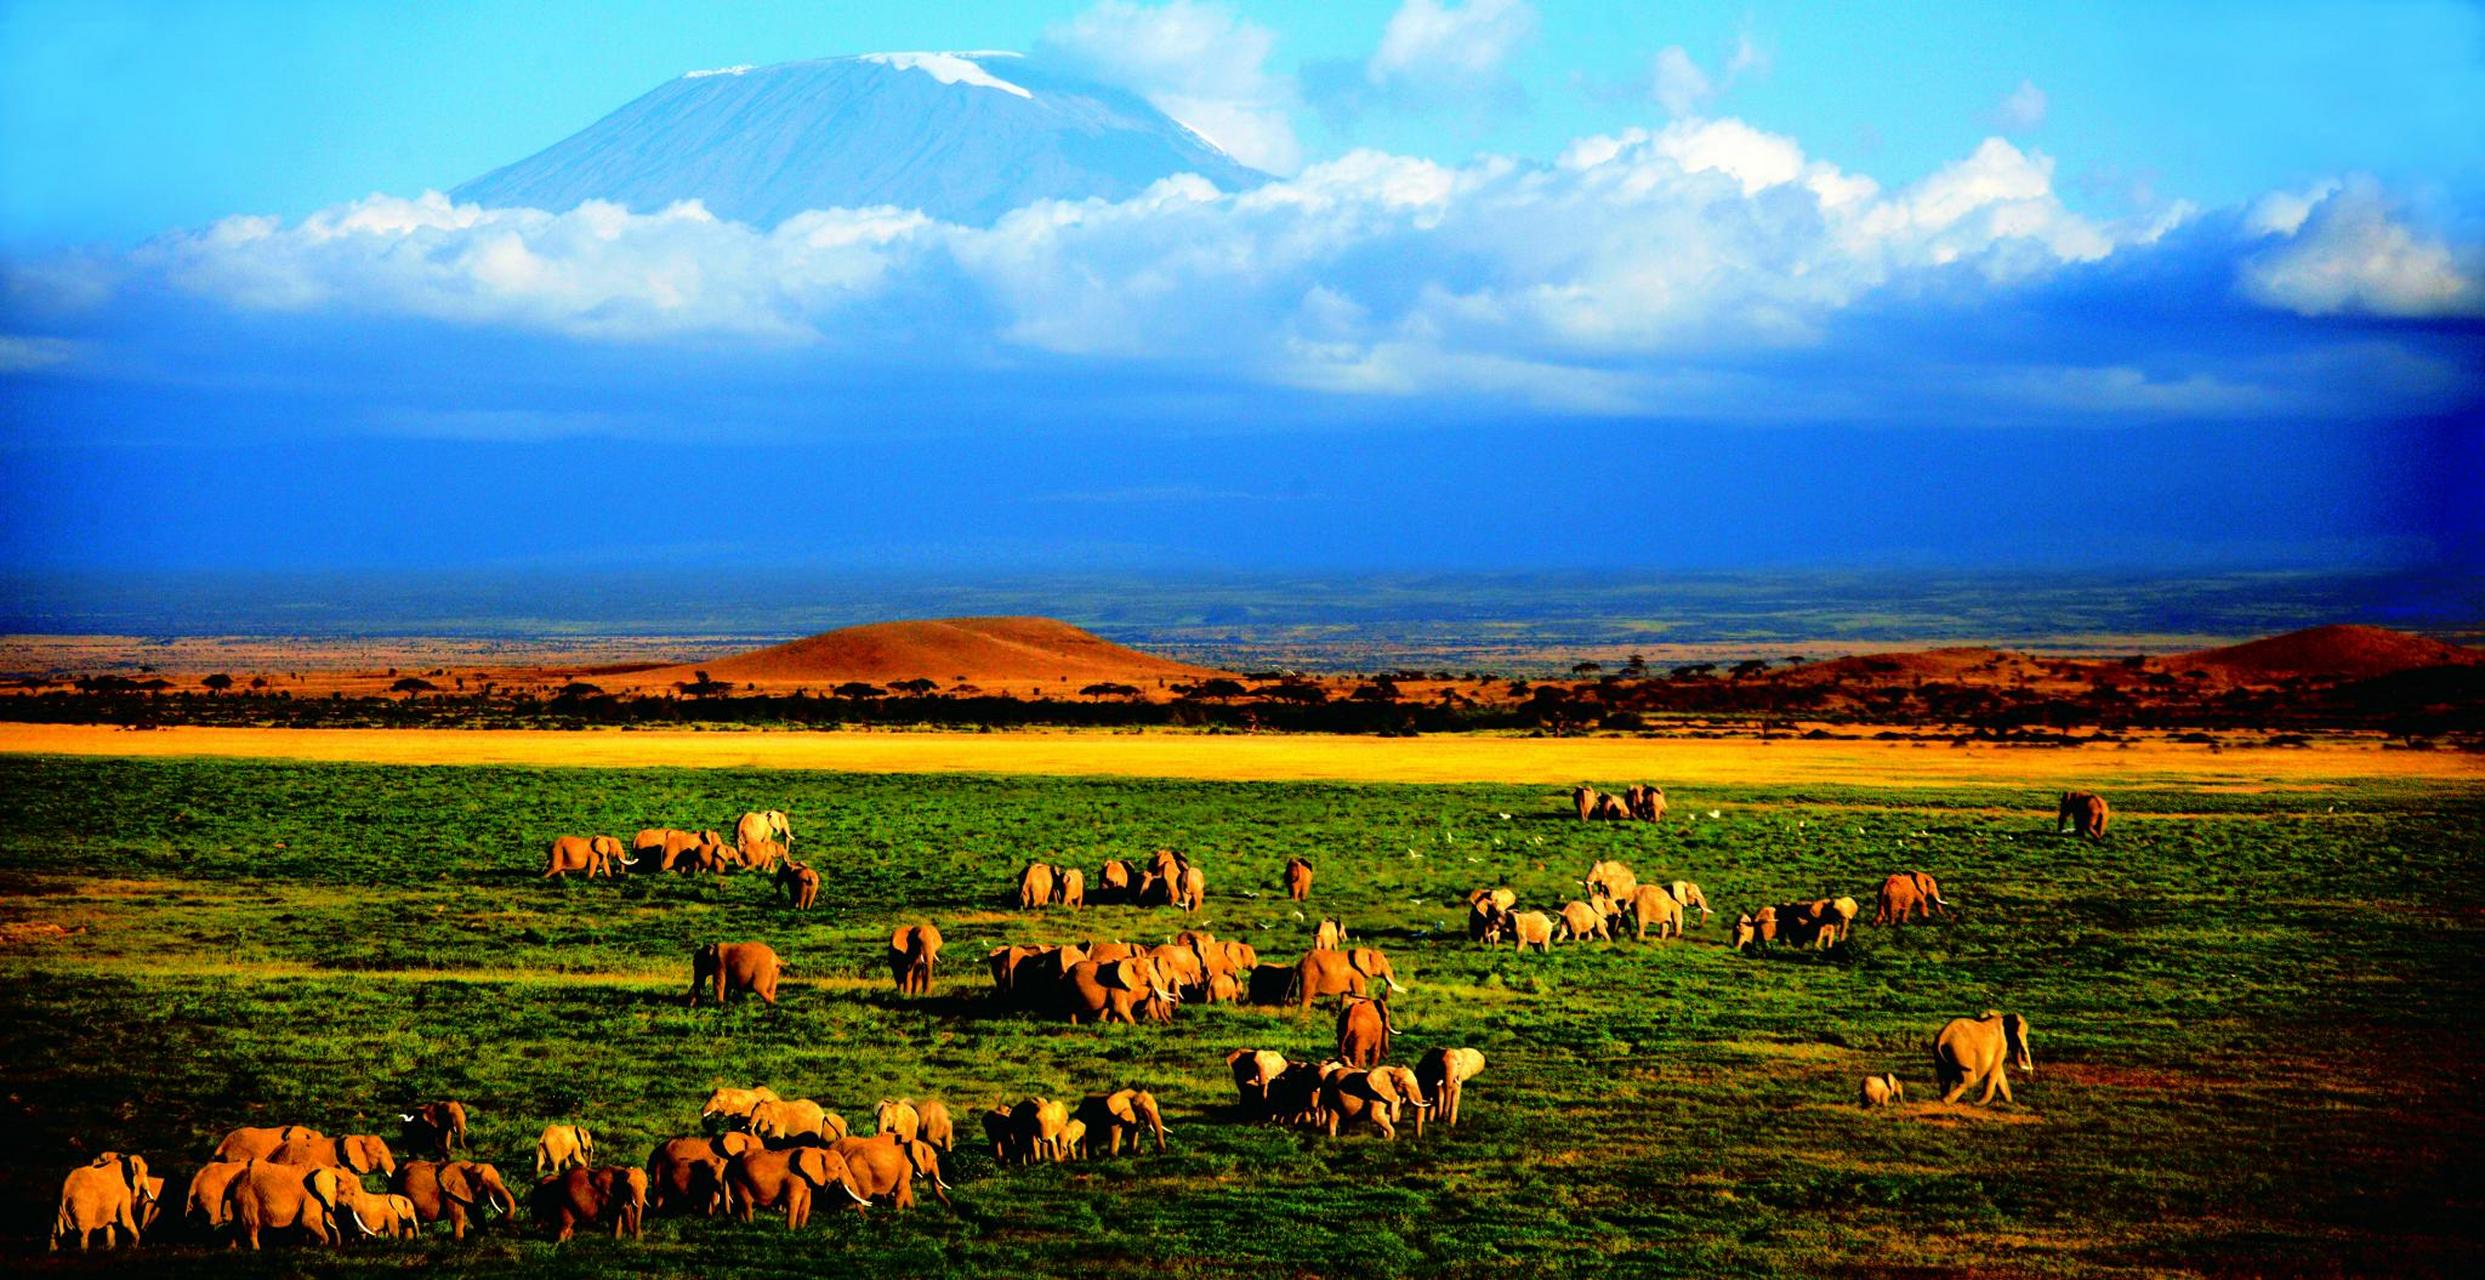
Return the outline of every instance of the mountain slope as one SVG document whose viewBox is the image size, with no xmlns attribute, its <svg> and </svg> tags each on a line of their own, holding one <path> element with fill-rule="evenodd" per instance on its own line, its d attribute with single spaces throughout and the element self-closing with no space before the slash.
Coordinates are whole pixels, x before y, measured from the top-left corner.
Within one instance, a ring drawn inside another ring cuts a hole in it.
<svg viewBox="0 0 2485 1280">
<path fill-rule="evenodd" d="M 849 627 L 735 656 L 634 674 L 616 685 L 663 686 L 695 678 L 694 666 L 719 682 L 768 686 L 807 685 L 819 690 L 844 681 L 885 682 L 923 677 L 947 686 L 956 678 L 982 685 L 1041 683 L 1056 692 L 1066 679 L 1070 693 L 1088 682 L 1151 684 L 1158 679 L 1195 679 L 1215 673 L 1115 644 L 1069 624 L 1041 617 L 993 617 L 889 622 Z"/>
<path fill-rule="evenodd" d="M 767 227 L 809 209 L 893 205 L 968 224 L 987 225 L 1008 211 L 1039 199 L 1127 198 L 1166 176 L 1195 172 L 1228 192 L 1268 180 L 1133 94 L 1076 79 L 1014 54 L 877 54 L 693 73 L 665 83 L 551 148 L 460 185 L 450 194 L 462 201 L 566 211 L 589 199 L 609 200 L 643 212 L 693 198 L 717 216 Z"/>
<path fill-rule="evenodd" d="M 2177 670 L 2204 669 L 2233 680 L 2250 681 L 2301 676 L 2331 679 L 2364 679 L 2417 669 L 2485 663 L 2485 653 L 2421 636 L 2378 627 L 2345 624 L 2316 627 L 2235 645 L 2183 654 L 2166 660 L 2166 665 Z"/>
</svg>

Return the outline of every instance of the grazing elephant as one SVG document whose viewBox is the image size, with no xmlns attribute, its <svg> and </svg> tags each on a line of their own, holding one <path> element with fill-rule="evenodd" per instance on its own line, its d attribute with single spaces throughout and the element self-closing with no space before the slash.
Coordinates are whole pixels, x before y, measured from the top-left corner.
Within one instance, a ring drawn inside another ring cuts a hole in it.
<svg viewBox="0 0 2485 1280">
<path fill-rule="evenodd" d="M 1326 1132 L 1333 1137 L 1345 1126 L 1361 1120 L 1368 1123 L 1385 1139 L 1394 1140 L 1401 1106 L 1429 1107 L 1427 1102 L 1407 1097 L 1396 1073 L 1403 1068 L 1362 1071 L 1338 1071 L 1326 1074 L 1320 1090 L 1320 1108 L 1324 1116 Z"/>
<path fill-rule="evenodd" d="M 450 1100 L 419 1103 L 411 1113 L 401 1113 L 401 1146 L 411 1155 L 419 1155 L 448 1160 L 455 1148 L 465 1144 L 468 1120 L 466 1110 L 461 1102 Z"/>
<path fill-rule="evenodd" d="M 1603 821 L 1627 821 L 1631 816 L 1618 796 L 1611 795 L 1602 795 L 1597 798 L 1591 815 L 1593 819 Z"/>
<path fill-rule="evenodd" d="M 1146 954 L 1155 967 L 1160 981 L 1169 989 L 1179 991 L 1195 991 L 1205 987 L 1207 979 L 1206 966 L 1198 951 L 1189 946 L 1168 943 L 1147 949 Z"/>
<path fill-rule="evenodd" d="M 760 842 L 772 842 L 789 849 L 794 836 L 791 830 L 790 821 L 784 812 L 772 811 L 745 812 L 736 822 L 734 844 L 745 849 Z"/>
<path fill-rule="evenodd" d="M 781 861 L 790 858 L 789 846 L 770 838 L 740 844 L 733 849 L 741 868 L 773 873 Z"/>
<path fill-rule="evenodd" d="M 86 1250 L 91 1233 L 101 1232 L 105 1248 L 116 1247 L 123 1232 L 132 1247 L 139 1246 L 143 1224 L 153 1219 L 153 1208 L 161 1199 L 163 1179 L 150 1177 L 144 1157 L 106 1151 L 89 1164 L 73 1170 L 64 1178 L 49 1247 L 57 1251 L 63 1240 L 75 1236 L 79 1250 Z"/>
<path fill-rule="evenodd" d="M 1416 1076 L 1425 1095 L 1431 1099 L 1442 1122 L 1453 1127 L 1459 1123 L 1464 1084 L 1480 1075 L 1485 1065 L 1484 1054 L 1471 1048 L 1436 1048 L 1427 1052 L 1415 1068 Z"/>
<path fill-rule="evenodd" d="M 421 1224 L 410 1199 L 402 1195 L 369 1193 L 351 1179 L 340 1179 L 337 1217 L 340 1236 L 346 1235 L 344 1228 L 350 1224 L 361 1238 L 405 1239 L 419 1236 Z"/>
<path fill-rule="evenodd" d="M 799 1145 L 824 1145 L 849 1133 L 847 1124 L 841 1116 L 824 1108 L 814 1100 L 803 1098 L 759 1103 L 750 1115 L 749 1132 L 773 1149 Z"/>
<path fill-rule="evenodd" d="M 1376 1080 L 1386 1078 L 1402 1099 L 1396 1119 L 1401 1122 L 1407 1118 L 1407 1109 L 1411 1106 L 1416 1136 L 1422 1137 L 1427 1117 L 1434 1108 L 1434 1101 L 1428 1097 L 1416 1073 L 1410 1068 L 1400 1065 L 1373 1067 L 1370 1073 Z"/>
<path fill-rule="evenodd" d="M 1646 822 L 1662 821 L 1667 805 L 1665 794 L 1659 786 L 1635 784 L 1626 791 L 1626 807 L 1631 817 Z"/>
<path fill-rule="evenodd" d="M 286 1142 L 317 1140 L 324 1135 L 306 1126 L 288 1125 L 273 1127 L 246 1127 L 233 1130 L 219 1143 L 212 1158 L 218 1162 L 242 1163 L 249 1160 L 265 1158 Z"/>
<path fill-rule="evenodd" d="M 1738 916 L 1732 930 L 1732 944 L 1737 950 L 1748 951 L 1765 947 L 1776 940 L 1780 928 L 1775 907 L 1763 907 L 1757 911 L 1744 913 Z"/>
<path fill-rule="evenodd" d="M 1163 1123 L 1156 1098 L 1151 1092 L 1125 1088 L 1107 1095 L 1089 1095 L 1081 1103 L 1072 1119 L 1084 1124 L 1091 1139 L 1102 1137 L 1109 1155 L 1118 1156 L 1125 1138 L 1129 1139 L 1136 1155 L 1142 1133 L 1152 1135 L 1159 1154 L 1165 1153 L 1167 1126 Z"/>
<path fill-rule="evenodd" d="M 183 1215 L 185 1220 L 202 1231 L 222 1227 L 227 1221 L 225 1196 L 232 1182 L 247 1166 L 247 1162 L 215 1161 L 201 1167 L 194 1176 L 186 1195 Z"/>
<path fill-rule="evenodd" d="M 2108 805 L 2102 796 L 2091 792 L 2071 791 L 2061 794 L 2057 815 L 2057 835 L 2069 830 L 2078 837 L 2092 841 L 2103 841 L 2109 818 Z"/>
<path fill-rule="evenodd" d="M 1311 863 L 1301 857 L 1288 857 L 1283 874 L 1283 887 L 1291 901 L 1308 901 L 1315 871 Z"/>
<path fill-rule="evenodd" d="M 1148 957 L 1134 956 L 1119 961 L 1082 961 L 1069 967 L 1060 985 L 1067 1020 L 1075 1026 L 1084 1020 L 1105 1024 L 1118 1020 L 1135 1026 L 1138 1008 L 1151 998 L 1167 1007 L 1179 1003 L 1179 993 L 1168 988 Z"/>
<path fill-rule="evenodd" d="M 939 1174 L 937 1153 L 926 1145 L 899 1143 L 894 1134 L 869 1137 L 847 1137 L 833 1144 L 831 1149 L 845 1160 L 855 1189 L 860 1192 L 856 1205 L 857 1212 L 865 1211 L 868 1201 L 886 1197 L 899 1212 L 915 1207 L 913 1184 L 918 1175 L 924 1177 L 938 1202 L 948 1208 L 947 1188 Z"/>
<path fill-rule="evenodd" d="M 591 1167 L 594 1150 L 593 1134 L 584 1125 L 550 1124 L 543 1129 L 535 1153 L 535 1175 L 540 1179 L 573 1167 Z"/>
<path fill-rule="evenodd" d="M 1090 1158 L 1091 1153 L 1088 1142 L 1089 1131 L 1086 1123 L 1075 1115 L 1065 1124 L 1061 1137 L 1061 1141 L 1065 1154 L 1065 1159 L 1073 1161 L 1083 1161 Z"/>
<path fill-rule="evenodd" d="M 943 1102 L 936 1100 L 926 1100 L 915 1105 L 920 1119 L 919 1141 L 944 1153 L 954 1152 L 954 1125 L 951 1113 Z"/>
<path fill-rule="evenodd" d="M 588 877 L 613 876 L 616 862 L 625 867 L 631 864 L 617 838 L 605 834 L 587 837 L 565 836 L 555 838 L 550 844 L 543 879 L 582 873 Z"/>
<path fill-rule="evenodd" d="M 517 1205 L 495 1165 L 471 1161 L 410 1161 L 402 1168 L 397 1181 L 398 1191 L 410 1200 L 420 1223 L 449 1220 L 454 1238 L 462 1241 L 472 1217 L 514 1217 Z"/>
<path fill-rule="evenodd" d="M 788 858 L 775 869 L 773 887 L 784 896 L 794 910 L 809 910 L 816 904 L 821 884 L 821 877 L 815 869 Z"/>
<path fill-rule="evenodd" d="M 1687 911 L 1694 909 L 1699 911 L 1701 925 L 1705 925 L 1711 913 L 1710 906 L 1700 886 L 1692 881 L 1676 880 L 1668 888 L 1669 893 Z"/>
<path fill-rule="evenodd" d="M 932 995 L 934 970 L 943 941 L 936 927 L 928 923 L 899 927 L 892 934 L 886 958 L 893 982 L 900 997 Z"/>
<path fill-rule="evenodd" d="M 1878 893 L 1874 924 L 1897 924 L 1916 918 L 1931 918 L 1937 914 L 1946 914 L 1949 906 L 1941 897 L 1936 879 L 1927 872 L 1898 872 L 1886 877 Z"/>
<path fill-rule="evenodd" d="M 1853 923 L 1860 911 L 1860 904 L 1853 897 L 1841 896 L 1828 901 L 1826 913 L 1819 913 L 1833 933 L 1834 941 L 1843 942 L 1850 938 Z"/>
<path fill-rule="evenodd" d="M 1097 885 L 1099 902 L 1127 902 L 1133 898 L 1135 874 L 1132 866 L 1127 860 L 1113 859 L 1102 864 Z"/>
<path fill-rule="evenodd" d="M 1567 941 L 1584 941 L 1593 935 L 1611 943 L 1612 935 L 1605 913 L 1585 902 L 1573 900 L 1564 905 L 1560 912 L 1559 939 Z"/>
<path fill-rule="evenodd" d="M 1477 890 L 1468 895 L 1467 900 L 1471 906 L 1488 904 L 1498 912 L 1507 912 L 1515 908 L 1517 897 L 1516 892 L 1504 887 Z"/>
<path fill-rule="evenodd" d="M 1351 1066 L 1365 1068 L 1377 1067 L 1386 1060 L 1391 1040 L 1396 1033 L 1386 1002 L 1349 994 L 1342 998 L 1337 1025 L 1337 1059 Z"/>
<path fill-rule="evenodd" d="M 333 1167 L 304 1167 L 254 1159 L 230 1182 L 226 1193 L 225 1218 L 236 1230 L 238 1243 L 245 1243 L 253 1252 L 261 1248 L 263 1231 L 299 1229 L 323 1245 L 339 1243 L 335 1228 L 340 1184 L 346 1176 Z"/>
<path fill-rule="evenodd" d="M 1023 910 L 1048 905 L 1052 900 L 1057 871 L 1052 866 L 1039 862 L 1031 862 L 1022 870 L 1017 889 L 1017 906 Z"/>
<path fill-rule="evenodd" d="M 1505 911 L 1489 898 L 1480 898 L 1471 902 L 1467 920 L 1467 933 L 1471 942 L 1488 942 L 1497 937 L 1501 929 Z"/>
<path fill-rule="evenodd" d="M 1289 1060 L 1268 1086 L 1268 1110 L 1271 1121 L 1292 1125 L 1318 1124 L 1321 1116 L 1322 1099 L 1321 1092 L 1328 1075 L 1320 1065 Z"/>
<path fill-rule="evenodd" d="M 721 836 L 713 830 L 693 832 L 669 828 L 648 828 L 637 831 L 632 842 L 632 865 L 644 863 L 652 854 L 660 871 L 675 871 L 686 857 L 703 846 L 722 844 Z"/>
<path fill-rule="evenodd" d="M 1311 950 L 1297 963 L 1284 1000 L 1306 1010 L 1317 1000 L 1332 995 L 1365 995 L 1368 981 L 1381 981 L 1390 991 L 1403 991 L 1385 954 L 1371 947 L 1347 950 Z"/>
<path fill-rule="evenodd" d="M 1939 1032 L 1932 1047 L 1935 1076 L 1944 1103 L 1957 1102 L 1971 1086 L 1983 1085 L 1978 1105 L 1988 1105 L 1997 1091 L 2005 1103 L 2013 1102 L 2005 1068 L 2014 1067 L 2033 1077 L 2035 1070 L 2027 1039 L 2027 1025 L 2023 1016 L 1988 1010 L 1979 1019 L 1955 1018 Z"/>
<path fill-rule="evenodd" d="M 1584 822 L 1590 821 L 1602 797 L 1596 789 L 1583 784 L 1575 788 L 1571 794 L 1578 820 Z"/>
<path fill-rule="evenodd" d="M 711 1217 L 724 1206 L 726 1165 L 738 1156 L 765 1149 L 760 1140 L 746 1133 L 726 1133 L 712 1138 L 703 1136 L 676 1137 L 660 1143 L 652 1150 L 644 1166 L 650 1182 L 650 1206 L 659 1212 L 692 1212 Z"/>
<path fill-rule="evenodd" d="M 752 1112 L 760 1103 L 780 1101 L 780 1096 L 768 1087 L 749 1088 L 717 1087 L 703 1106 L 701 1118 L 703 1124 L 712 1124 L 725 1128 L 748 1128 Z"/>
<path fill-rule="evenodd" d="M 1582 883 L 1592 897 L 1600 893 L 1616 902 L 1626 902 L 1631 900 L 1639 884 L 1633 871 L 1624 862 L 1608 860 L 1593 863 Z"/>
<path fill-rule="evenodd" d="M 1346 930 L 1342 923 L 1335 919 L 1325 918 L 1316 926 L 1313 950 L 1334 950 L 1341 949 L 1346 937 Z"/>
<path fill-rule="evenodd" d="M 1082 909 L 1086 904 L 1083 872 L 1075 867 L 1059 867 L 1057 871 L 1054 899 L 1055 904 L 1075 910 Z"/>
<path fill-rule="evenodd" d="M 1504 914 L 1496 918 L 1494 933 L 1487 938 L 1487 942 L 1497 942 L 1500 936 L 1510 936 L 1514 941 L 1514 949 L 1522 953 L 1531 945 L 1549 954 L 1555 926 L 1554 919 L 1541 912 L 1530 911 Z"/>
<path fill-rule="evenodd" d="M 1272 1118 L 1270 1107 L 1270 1089 L 1287 1067 L 1287 1060 L 1282 1053 L 1248 1049 L 1235 1049 L 1225 1059 L 1231 1071 L 1242 1109 L 1252 1119 L 1264 1122 Z"/>
<path fill-rule="evenodd" d="M 1645 942 L 1650 926 L 1656 927 L 1660 941 L 1670 936 L 1678 938 L 1683 934 L 1683 906 L 1666 889 L 1652 884 L 1638 885 L 1627 904 L 1636 929 L 1635 940 Z"/>
<path fill-rule="evenodd" d="M 715 1003 L 724 1004 L 733 993 L 749 992 L 773 1007 L 781 968 L 776 952 L 763 942 L 709 943 L 693 952 L 693 977 L 689 991 L 689 1006 L 696 1008 L 702 986 L 713 983 Z"/>
<path fill-rule="evenodd" d="M 919 1139 L 921 1124 L 921 1114 L 910 1099 L 884 1100 L 875 1107 L 875 1133 L 891 1135 L 902 1143 L 913 1143 Z"/>
<path fill-rule="evenodd" d="M 572 1167 L 538 1184 L 529 1200 L 537 1224 L 552 1231 L 555 1242 L 569 1241 L 580 1225 L 598 1226 L 610 1224 L 614 1238 L 640 1239 L 649 1188 L 648 1175 L 644 1169 L 611 1167 Z"/>
<path fill-rule="evenodd" d="M 843 1155 L 827 1147 L 808 1147 L 794 1150 L 745 1152 L 727 1163 L 723 1177 L 725 1198 L 730 1200 L 734 1214 L 742 1221 L 749 1222 L 757 1210 L 783 1210 L 789 1231 L 806 1225 L 816 1193 L 834 1186 L 859 1206 L 865 1199 Z"/>
<path fill-rule="evenodd" d="M 995 1163 L 1005 1165 L 1025 1163 L 1027 1158 L 1018 1149 L 1016 1124 L 1010 1107 L 997 1105 L 981 1114 L 981 1121 Z"/>
<path fill-rule="evenodd" d="M 1062 1132 L 1070 1117 L 1067 1103 L 1038 1096 L 1023 1100 L 1009 1110 L 1009 1129 L 1011 1148 L 1021 1162 L 1057 1162 L 1063 1155 Z"/>
<path fill-rule="evenodd" d="M 306 1167 L 344 1169 L 357 1176 L 375 1172 L 392 1177 L 397 1166 L 394 1157 L 384 1140 L 375 1135 L 349 1135 L 340 1137 L 290 1141 L 281 1145 L 267 1157 L 269 1163 Z"/>
<path fill-rule="evenodd" d="M 1894 1072 L 1882 1075 L 1863 1077 L 1859 1092 L 1859 1101 L 1861 1106 L 1868 1109 L 1893 1105 L 1904 1101 L 1903 1084 Z"/>
</svg>

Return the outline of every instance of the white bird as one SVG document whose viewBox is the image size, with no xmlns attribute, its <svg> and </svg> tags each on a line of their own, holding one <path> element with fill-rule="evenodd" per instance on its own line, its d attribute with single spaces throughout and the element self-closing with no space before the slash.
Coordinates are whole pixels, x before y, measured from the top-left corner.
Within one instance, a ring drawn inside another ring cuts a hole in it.
<svg viewBox="0 0 2485 1280">
<path fill-rule="evenodd" d="M 1718 809 L 1712 809 L 1707 812 L 1707 816 L 1714 821 L 1722 818 L 1722 811 Z"/>
<path fill-rule="evenodd" d="M 1496 815 L 1500 820 L 1509 821 L 1513 819 L 1513 815 L 1506 812 L 1498 812 Z"/>
<path fill-rule="evenodd" d="M 1261 896 L 1258 892 L 1249 890 L 1242 891 L 1244 897 L 1255 899 Z"/>
<path fill-rule="evenodd" d="M 1292 912 L 1293 917 L 1298 920 L 1302 920 L 1306 918 L 1303 912 L 1298 909 Z"/>
<path fill-rule="evenodd" d="M 1481 859 L 1472 855 L 1467 857 L 1467 861 L 1472 864 L 1476 863 L 1480 863 Z"/>
</svg>

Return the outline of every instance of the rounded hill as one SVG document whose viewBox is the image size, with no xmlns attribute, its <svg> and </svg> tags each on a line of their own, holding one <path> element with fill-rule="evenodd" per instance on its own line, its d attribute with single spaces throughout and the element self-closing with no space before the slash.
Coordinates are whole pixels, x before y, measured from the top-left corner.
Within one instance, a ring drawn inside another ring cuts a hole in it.
<svg viewBox="0 0 2485 1280">
<path fill-rule="evenodd" d="M 2373 626 L 2341 624 L 2316 627 L 2231 646 L 2192 652 L 2165 660 L 2167 665 L 2179 670 L 2202 669 L 2238 682 L 2304 677 L 2340 680 L 2364 679 L 2427 668 L 2485 663 L 2485 653 L 2426 637 Z"/>
<path fill-rule="evenodd" d="M 977 617 L 883 622 L 845 628 L 730 657 L 639 673 L 629 683 L 664 684 L 695 680 L 697 670 L 722 683 L 825 688 L 851 680 L 878 684 L 922 678 L 947 687 L 959 682 L 983 686 L 1109 682 L 1148 687 L 1158 680 L 1195 679 L 1220 674 L 1120 645 L 1060 620 L 1038 617 Z"/>
</svg>

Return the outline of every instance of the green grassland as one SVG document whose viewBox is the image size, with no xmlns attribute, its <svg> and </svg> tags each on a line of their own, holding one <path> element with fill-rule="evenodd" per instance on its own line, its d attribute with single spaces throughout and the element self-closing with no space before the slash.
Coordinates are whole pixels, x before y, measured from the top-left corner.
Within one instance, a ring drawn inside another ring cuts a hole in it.
<svg viewBox="0 0 2485 1280">
<path fill-rule="evenodd" d="M 84 935 L 0 949 L 0 1059 L 7 1071 L 0 1216 L 8 1267 L 92 1274 L 129 1260 L 39 1253 L 61 1172 L 97 1149 L 142 1151 L 179 1187 L 228 1127 L 289 1121 L 391 1135 L 407 1101 L 455 1095 L 474 1109 L 474 1145 L 520 1183 L 544 1122 L 585 1121 L 614 1159 L 636 1163 L 657 1138 L 690 1131 L 712 1085 L 761 1083 L 818 1098 L 863 1129 L 880 1096 L 942 1097 L 967 1135 L 992 1101 L 1143 1086 L 1167 1105 L 1173 1150 L 1080 1165 L 1004 1171 L 962 1143 L 953 1210 L 824 1214 L 800 1235 L 775 1224 L 652 1218 L 643 1244 L 584 1238 L 558 1248 L 499 1224 L 475 1238 L 238 1256 L 164 1228 L 143 1254 L 148 1272 L 784 1275 L 1207 1275 L 2464 1274 L 2477 1239 L 2484 787 L 2347 785 L 2246 795 L 2166 786 L 2116 793 L 2117 827 L 2102 848 L 2053 836 L 2046 796 L 2005 790 L 1677 789 L 1667 824 L 1576 824 L 1549 787 L 1277 784 L 16 759 L 0 761 L 0 918 L 86 926 Z M 1391 953 L 1412 988 L 1396 1002 L 1404 1061 L 1439 1043 L 1476 1046 L 1489 1058 L 1457 1132 L 1330 1139 L 1240 1123 L 1222 1056 L 1244 1045 L 1325 1057 L 1333 1019 L 1268 1008 L 1185 1006 L 1173 1027 L 1071 1027 L 986 1007 L 981 953 L 1001 941 L 1154 940 L 1199 925 L 1291 962 L 1324 912 Z M 1871 888 L 1892 869 L 1933 870 L 1962 915 L 1932 926 L 1861 928 L 1843 954 L 1746 958 L 1721 946 L 1722 920 L 1677 943 L 1560 946 L 1550 958 L 1470 947 L 1456 898 L 1504 882 L 1532 906 L 1558 907 L 1597 857 L 1623 857 L 1646 879 L 1696 878 L 1720 908 Z M 545 837 L 662 824 L 720 827 L 758 807 L 784 807 L 828 884 L 818 911 L 790 913 L 758 877 L 539 881 Z M 1895 1069 L 1919 1101 L 1933 1093 L 1925 1043 L 1944 1020 L 1995 1006 L 2027 1015 L 2039 1070 L 2012 1108 L 1856 1109 L 1857 1078 Z M 1017 913 L 1001 902 L 1026 858 L 1096 863 L 1176 847 L 1209 870 L 1208 909 Z M 689 948 L 717 939 L 766 939 L 792 966 L 779 1007 L 683 1008 Z M 878 962 L 891 927 L 928 918 L 949 938 L 936 997 L 897 1001 Z M 1320 874 L 1307 920 L 1274 889 L 1287 855 L 1311 857 Z"/>
</svg>

